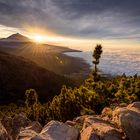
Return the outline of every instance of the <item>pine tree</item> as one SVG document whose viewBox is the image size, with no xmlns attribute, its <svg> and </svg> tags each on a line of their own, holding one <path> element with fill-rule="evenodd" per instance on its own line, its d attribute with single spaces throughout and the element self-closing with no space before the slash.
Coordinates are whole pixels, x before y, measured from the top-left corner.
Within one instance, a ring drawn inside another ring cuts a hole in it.
<svg viewBox="0 0 140 140">
<path fill-rule="evenodd" d="M 94 65 L 94 71 L 93 72 L 94 80 L 95 80 L 99 79 L 98 78 L 97 79 L 98 75 L 97 71 L 98 73 L 97 66 L 99 64 L 101 55 L 103 51 L 102 50 L 102 46 L 99 44 L 97 44 L 95 48 L 92 56 L 93 56 L 93 61 L 92 62 Z"/>
<path fill-rule="evenodd" d="M 38 121 L 39 119 L 39 112 L 41 111 L 41 107 L 42 107 L 38 99 L 38 96 L 36 91 L 34 90 L 36 89 L 30 89 L 25 91 L 27 92 L 25 93 L 26 97 L 25 106 L 26 104 L 26 110 L 28 115 L 34 117 L 32 118 Z"/>
</svg>

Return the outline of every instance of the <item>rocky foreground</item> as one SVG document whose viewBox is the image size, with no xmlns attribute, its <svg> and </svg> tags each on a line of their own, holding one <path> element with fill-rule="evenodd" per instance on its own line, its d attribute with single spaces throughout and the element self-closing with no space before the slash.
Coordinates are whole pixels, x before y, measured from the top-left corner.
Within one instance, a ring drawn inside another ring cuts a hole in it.
<svg viewBox="0 0 140 140">
<path fill-rule="evenodd" d="M 135 103 L 129 105 L 126 107 L 117 107 L 113 110 L 110 108 L 104 108 L 101 115 L 95 116 L 91 116 L 87 115 L 78 117 L 76 118 L 72 121 L 68 121 L 64 123 L 52 120 L 47 124 L 43 127 L 39 122 L 33 122 L 28 119 L 24 114 L 20 114 L 14 117 L 15 118 L 10 118 L 6 117 L 1 120 L 0 125 L 0 140 L 140 140 L 140 102 L 133 102 Z"/>
</svg>

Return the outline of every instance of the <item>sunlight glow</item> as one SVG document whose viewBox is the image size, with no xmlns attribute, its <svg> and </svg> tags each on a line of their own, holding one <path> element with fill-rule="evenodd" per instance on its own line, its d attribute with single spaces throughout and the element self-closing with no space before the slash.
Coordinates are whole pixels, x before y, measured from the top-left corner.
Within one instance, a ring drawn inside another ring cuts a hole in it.
<svg viewBox="0 0 140 140">
<path fill-rule="evenodd" d="M 46 40 L 44 36 L 38 34 L 36 35 L 35 35 L 32 37 L 35 42 L 40 43 L 44 43 Z"/>
</svg>

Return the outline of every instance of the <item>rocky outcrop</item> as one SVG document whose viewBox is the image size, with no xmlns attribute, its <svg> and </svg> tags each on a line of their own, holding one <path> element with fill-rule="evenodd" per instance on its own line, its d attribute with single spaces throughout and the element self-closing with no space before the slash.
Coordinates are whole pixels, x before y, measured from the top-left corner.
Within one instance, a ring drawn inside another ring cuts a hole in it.
<svg viewBox="0 0 140 140">
<path fill-rule="evenodd" d="M 22 113 L 18 115 L 17 115 L 12 119 L 13 118 L 4 117 L 1 121 L 2 125 L 4 126 L 8 133 L 12 138 L 14 140 L 15 140 L 21 129 L 22 128 L 26 128 L 24 127 L 28 126 L 29 122 L 30 123 L 32 122 L 25 116 L 26 115 Z"/>
<path fill-rule="evenodd" d="M 30 140 L 34 137 L 38 135 L 38 133 L 40 133 L 42 129 L 42 127 L 40 123 L 36 121 L 35 122 L 31 122 L 27 127 L 21 129 L 20 132 L 17 137 L 17 140 Z"/>
<path fill-rule="evenodd" d="M 36 132 L 36 133 L 40 133 L 41 132 L 43 127 L 42 126 L 39 122 L 35 121 L 36 122 L 32 122 L 25 128 L 23 129 L 26 130 L 32 130 Z"/>
<path fill-rule="evenodd" d="M 127 137 L 131 140 L 139 140 L 140 138 L 140 102 L 136 102 L 132 104 L 131 104 L 126 107 L 122 108 L 116 108 L 113 112 L 113 114 L 112 121 L 116 123 L 118 126 L 119 127 L 124 131 Z"/>
<path fill-rule="evenodd" d="M 0 123 L 0 140 L 10 140 L 10 137 L 7 132 L 3 125 Z"/>
<path fill-rule="evenodd" d="M 104 108 L 101 115 L 92 116 L 90 115 L 80 116 L 76 118 L 72 121 L 69 121 L 69 120 L 64 123 L 56 121 L 51 121 L 47 123 L 43 128 L 40 123 L 36 121 L 32 122 L 23 114 L 16 115 L 14 118 L 10 118 L 6 117 L 1 120 L 0 125 L 0 140 L 129 140 L 139 140 L 140 138 L 140 102 L 133 102 L 135 103 L 129 105 L 126 107 L 117 107 L 113 110 L 110 108 Z"/>
<path fill-rule="evenodd" d="M 18 135 L 16 139 L 17 140 L 30 140 L 34 137 L 38 135 L 35 131 L 28 129 L 24 129 L 26 130 L 21 130 Z"/>
<path fill-rule="evenodd" d="M 135 102 L 133 103 L 128 105 L 127 108 L 128 109 L 134 111 L 138 113 L 140 113 L 140 102 Z"/>
<path fill-rule="evenodd" d="M 63 140 L 77 140 L 79 135 L 79 133 L 78 129 L 75 128 L 65 124 L 61 122 L 56 121 L 52 121 L 50 122 L 46 125 L 44 127 L 39 135 L 41 137 L 45 137 L 46 139 L 47 140 L 60 140 L 58 139 Z M 35 139 L 34 137 L 33 139 Z"/>
<path fill-rule="evenodd" d="M 76 124 L 76 122 L 68 120 L 69 121 L 67 121 L 64 123 L 70 126 L 75 126 Z"/>
<path fill-rule="evenodd" d="M 101 127 L 101 129 L 95 128 L 97 127 L 93 125 L 86 128 L 81 134 L 81 139 L 79 140 L 122 140 L 122 137 L 120 132 L 119 132 L 114 128 L 110 127 L 107 125 L 102 128 L 102 124 L 98 124 L 99 127 Z"/>
<path fill-rule="evenodd" d="M 11 136 L 13 130 L 12 127 L 12 118 L 8 117 L 4 117 L 1 121 L 2 124 L 10 136 Z"/>
<path fill-rule="evenodd" d="M 106 107 L 102 110 L 101 114 L 101 118 L 106 121 L 110 121 L 112 117 L 112 111 L 114 110 L 110 109 L 112 108 Z"/>
<path fill-rule="evenodd" d="M 89 117 L 91 118 L 86 118 L 85 121 L 83 131 L 81 134 L 81 139 L 79 140 L 120 140 L 122 139 L 122 135 L 121 133 L 114 125 L 107 122 L 101 119 L 94 117 Z"/>
<path fill-rule="evenodd" d="M 31 122 L 24 114 L 20 114 L 16 116 L 13 119 L 11 118 L 6 117 L 1 120 L 2 123 L 0 123 L 0 140 L 77 140 L 79 136 L 80 133 L 79 130 L 67 124 L 60 122 L 56 121 L 52 121 L 47 124 L 46 124 L 43 128 L 39 122 Z M 7 132 L 8 129 L 8 134 Z M 12 137 L 9 137 L 10 136 Z"/>
</svg>

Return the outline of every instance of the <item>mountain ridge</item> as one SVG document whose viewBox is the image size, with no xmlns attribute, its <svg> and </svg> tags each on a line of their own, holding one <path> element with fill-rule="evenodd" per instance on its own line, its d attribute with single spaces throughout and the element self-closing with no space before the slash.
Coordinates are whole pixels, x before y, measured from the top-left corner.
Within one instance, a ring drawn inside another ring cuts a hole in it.
<svg viewBox="0 0 140 140">
<path fill-rule="evenodd" d="M 6 38 L 4 38 L 0 39 L 0 41 L 8 41 L 11 42 L 9 41 L 14 42 L 31 42 L 31 40 L 27 37 L 19 33 L 14 33 L 16 34 L 13 34 L 9 36 Z"/>
<path fill-rule="evenodd" d="M 19 100 L 24 100 L 25 96 L 25 91 L 28 89 L 32 88 L 36 90 L 39 94 L 41 101 L 46 101 L 50 100 L 56 95 L 58 95 L 61 89 L 62 85 L 67 84 L 65 85 L 70 86 L 74 85 L 73 81 L 63 76 L 61 76 L 43 68 L 37 65 L 37 64 L 22 57 L 12 55 L 4 52 L 0 52 L 0 103 L 6 103 L 15 102 Z"/>
<path fill-rule="evenodd" d="M 59 46 L 52 44 L 44 44 L 32 42 L 12 42 L 8 41 L 4 40 L 6 41 L 0 41 L 0 51 L 4 52 L 18 56 L 21 56 L 30 60 L 34 62 L 40 66 L 43 67 L 60 75 L 64 75 L 71 78 L 75 78 L 75 76 L 79 76 L 78 81 L 81 81 L 81 83 L 86 76 L 87 78 L 88 73 L 90 70 L 90 66 L 84 60 L 80 58 L 76 58 L 72 57 L 66 55 L 65 52 L 80 52 L 79 50 L 75 50 L 65 46 Z M 20 36 L 19 34 L 15 34 L 7 38 L 15 38 L 15 36 Z"/>
</svg>

